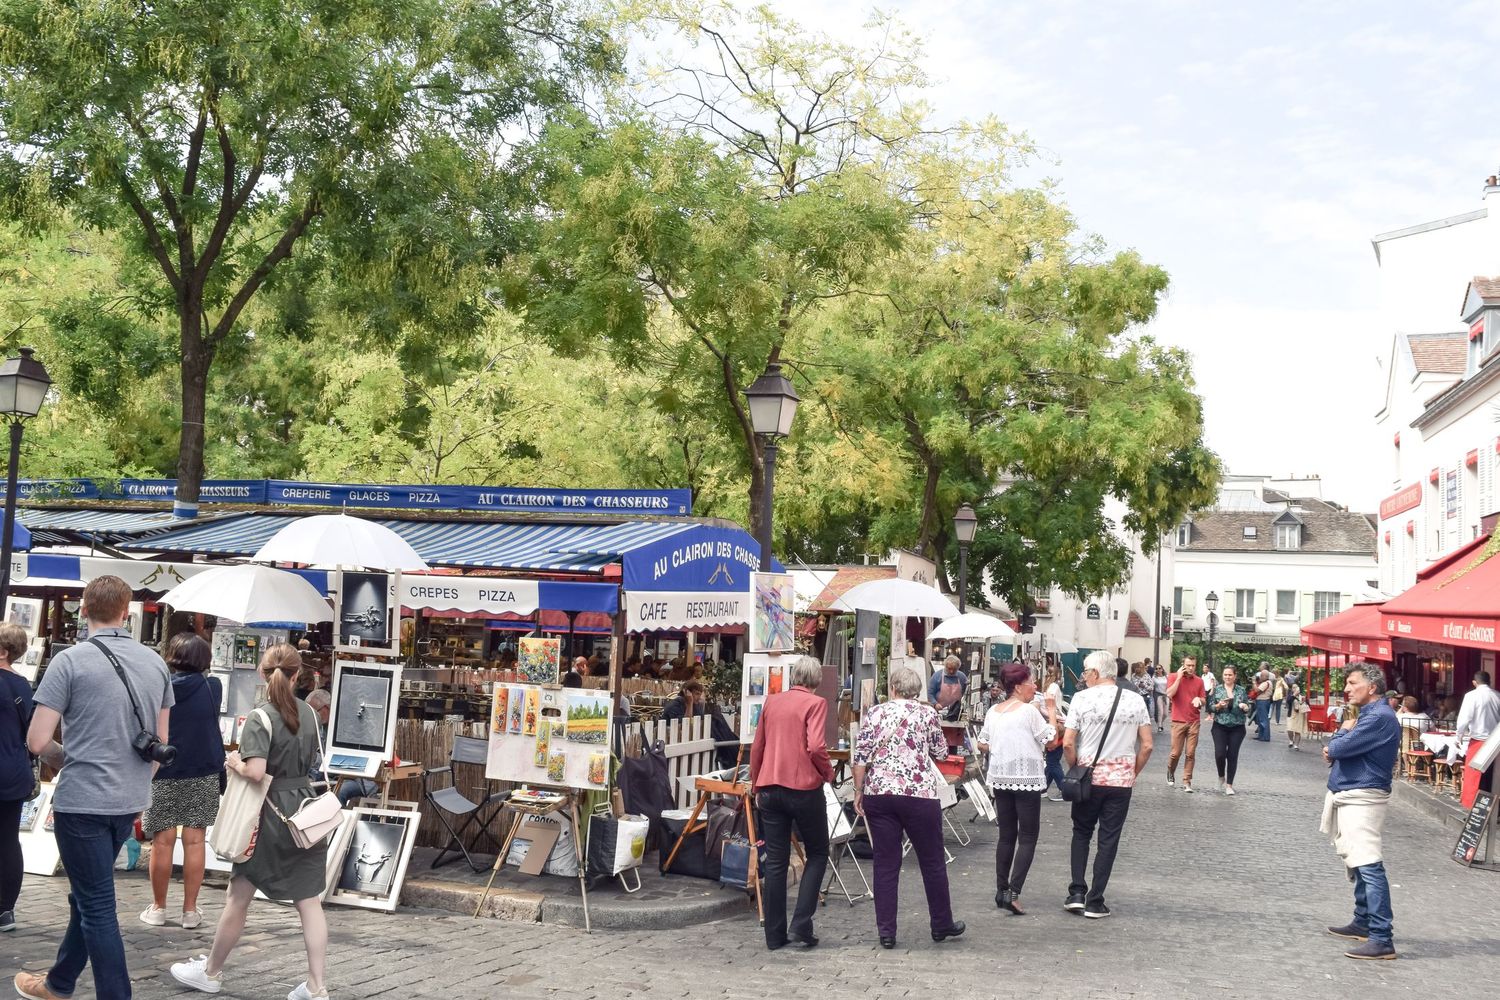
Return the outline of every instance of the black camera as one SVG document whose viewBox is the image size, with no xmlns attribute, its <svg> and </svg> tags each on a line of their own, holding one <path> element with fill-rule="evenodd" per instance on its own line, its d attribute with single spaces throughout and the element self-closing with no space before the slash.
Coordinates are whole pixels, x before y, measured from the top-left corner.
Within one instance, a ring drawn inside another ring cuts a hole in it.
<svg viewBox="0 0 1500 1000">
<path fill-rule="evenodd" d="M 132 747 L 139 756 L 147 763 L 157 763 L 164 767 L 172 765 L 177 757 L 177 748 L 163 742 L 150 731 L 141 730 L 132 741 Z"/>
</svg>

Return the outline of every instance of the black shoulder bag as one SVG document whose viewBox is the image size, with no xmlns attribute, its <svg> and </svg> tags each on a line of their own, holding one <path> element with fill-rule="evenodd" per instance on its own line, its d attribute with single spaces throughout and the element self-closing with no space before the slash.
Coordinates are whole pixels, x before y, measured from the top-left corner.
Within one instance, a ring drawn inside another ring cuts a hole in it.
<svg viewBox="0 0 1500 1000">
<path fill-rule="evenodd" d="M 41 793 L 40 771 L 40 760 L 37 756 L 30 754 L 27 742 L 30 719 L 24 714 L 21 697 L 14 697 L 14 705 L 20 729 L 22 746 L 26 751 L 29 758 L 33 780 L 32 788 L 24 801 L 34 801 Z"/>
<path fill-rule="evenodd" d="M 1091 795 L 1092 785 L 1092 774 L 1099 755 L 1102 751 L 1123 691 L 1117 687 L 1116 695 L 1109 714 L 1092 762 L 1087 765 L 1076 764 L 1068 769 L 1060 786 L 1060 791 L 1064 800 L 1076 803 L 1088 801 Z"/>
</svg>

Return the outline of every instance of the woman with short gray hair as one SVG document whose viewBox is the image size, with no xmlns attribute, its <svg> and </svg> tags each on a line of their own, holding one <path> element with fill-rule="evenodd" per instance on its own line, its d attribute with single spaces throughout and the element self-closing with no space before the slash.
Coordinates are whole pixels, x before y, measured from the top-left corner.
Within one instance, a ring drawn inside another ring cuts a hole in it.
<svg viewBox="0 0 1500 1000">
<path fill-rule="evenodd" d="M 874 855 L 874 889 L 877 930 L 882 948 L 895 948 L 903 835 L 910 840 L 918 859 L 927 899 L 932 939 L 938 942 L 964 934 L 965 923 L 953 920 L 944 852 L 937 774 L 932 761 L 946 758 L 949 750 L 934 707 L 915 700 L 922 690 L 922 680 L 915 670 L 895 666 L 888 675 L 890 700 L 868 710 L 862 720 L 852 757 L 856 811 L 867 819 Z"/>
</svg>

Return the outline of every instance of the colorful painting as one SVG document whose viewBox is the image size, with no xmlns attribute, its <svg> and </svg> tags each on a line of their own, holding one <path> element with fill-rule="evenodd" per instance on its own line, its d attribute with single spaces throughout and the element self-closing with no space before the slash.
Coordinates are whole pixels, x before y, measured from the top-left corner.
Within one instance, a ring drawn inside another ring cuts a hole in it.
<svg viewBox="0 0 1500 1000">
<path fill-rule="evenodd" d="M 753 697 L 763 696 L 766 694 L 767 676 L 768 668 L 761 666 L 754 666 L 749 668 L 749 695 Z"/>
<path fill-rule="evenodd" d="M 569 691 L 567 699 L 566 742 L 601 745 L 607 744 L 611 713 L 611 700 L 607 694 L 601 694 Z"/>
<path fill-rule="evenodd" d="M 589 754 L 589 762 L 588 779 L 590 784 L 601 786 L 605 784 L 607 776 L 608 754 L 601 752 Z"/>
<path fill-rule="evenodd" d="M 791 574 L 755 573 L 752 577 L 752 591 L 750 637 L 750 650 L 756 652 L 786 652 L 794 649 L 794 628 L 795 608 L 794 581 Z"/>
<path fill-rule="evenodd" d="M 780 693 L 784 690 L 783 683 L 783 679 L 785 668 L 780 665 L 774 665 L 769 668 L 768 694 L 775 694 Z"/>
<path fill-rule="evenodd" d="M 540 718 L 540 690 L 533 687 L 524 688 L 525 701 L 524 718 L 522 735 L 536 737 Z"/>
<path fill-rule="evenodd" d="M 560 680 L 561 638 L 521 638 L 519 642 L 517 668 L 518 679 L 526 683 L 556 685 Z"/>
<path fill-rule="evenodd" d="M 505 733 L 505 724 L 510 718 L 510 689 L 503 684 L 495 684 L 495 709 L 490 716 L 489 732 L 500 733 Z"/>
<path fill-rule="evenodd" d="M 567 758 L 566 752 L 562 750 L 555 750 L 549 754 L 546 762 L 548 782 L 561 784 L 566 780 Z"/>
<path fill-rule="evenodd" d="M 740 726 L 740 739 L 742 744 L 747 744 L 753 742 L 755 731 L 759 723 L 765 701 L 765 697 L 751 697 L 743 700 L 741 705 Z"/>
<path fill-rule="evenodd" d="M 525 707 L 525 692 L 523 688 L 511 686 L 508 701 L 509 720 L 508 725 L 508 732 L 513 735 L 520 735 L 523 730 L 523 726 Z"/>
<path fill-rule="evenodd" d="M 550 723 L 544 722 L 539 728 L 536 739 L 534 760 L 537 767 L 546 767 L 548 763 L 548 754 L 551 743 L 551 736 L 552 728 Z"/>
</svg>

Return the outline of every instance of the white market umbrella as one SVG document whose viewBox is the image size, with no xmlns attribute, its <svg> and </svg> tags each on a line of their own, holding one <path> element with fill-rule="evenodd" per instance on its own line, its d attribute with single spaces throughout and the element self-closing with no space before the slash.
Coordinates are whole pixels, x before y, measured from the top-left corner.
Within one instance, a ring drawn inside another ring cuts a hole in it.
<svg viewBox="0 0 1500 1000">
<path fill-rule="evenodd" d="M 1079 650 L 1076 644 L 1066 639 L 1059 638 L 1055 636 L 1047 635 L 1047 651 L 1055 653 L 1077 653 Z"/>
<path fill-rule="evenodd" d="M 976 640 L 993 639 L 1014 640 L 1016 634 L 1013 629 L 1000 619 L 988 614 L 970 612 L 945 620 L 931 632 L 929 639 L 971 639 Z"/>
<path fill-rule="evenodd" d="M 835 602 L 835 607 L 847 611 L 861 610 L 872 611 L 888 616 L 925 617 L 947 619 L 959 615 L 958 610 L 950 599 L 932 586 L 913 581 L 890 578 L 870 581 L 854 586 Z"/>
<path fill-rule="evenodd" d="M 240 623 L 275 622 L 294 622 L 315 623 L 332 621 L 333 615 L 329 603 L 306 579 L 294 573 L 258 565 L 238 564 L 214 568 L 194 575 L 162 596 L 161 602 L 177 610 L 210 614 Z"/>
<path fill-rule="evenodd" d="M 391 529 L 372 521 L 343 514 L 309 516 L 295 519 L 279 530 L 251 558 L 257 562 L 291 562 L 317 566 L 358 568 L 376 570 L 426 571 L 430 568 L 405 539 Z"/>
</svg>

